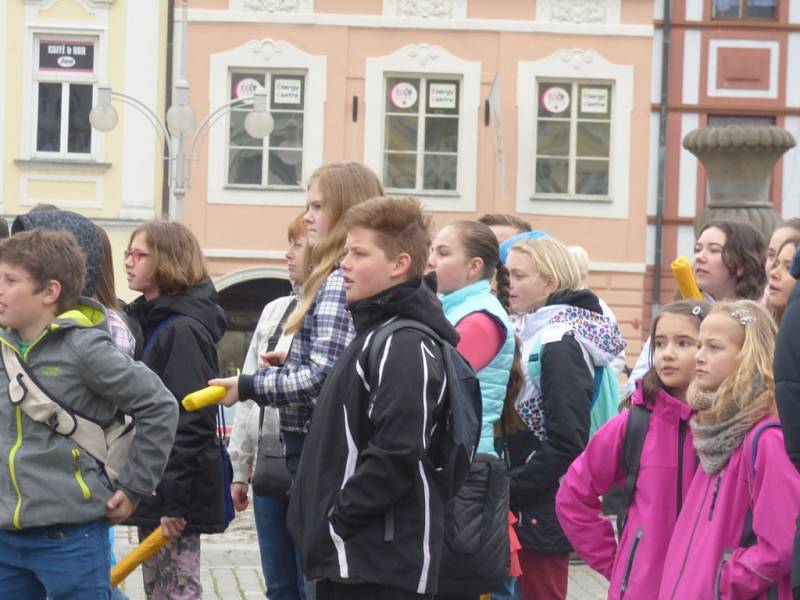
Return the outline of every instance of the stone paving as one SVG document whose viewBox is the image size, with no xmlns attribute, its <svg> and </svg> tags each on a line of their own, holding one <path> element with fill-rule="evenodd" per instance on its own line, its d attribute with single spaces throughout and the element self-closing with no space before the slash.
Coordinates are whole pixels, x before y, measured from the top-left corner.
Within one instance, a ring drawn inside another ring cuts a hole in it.
<svg viewBox="0 0 800 600">
<path fill-rule="evenodd" d="M 258 547 L 252 510 L 248 509 L 243 513 L 239 513 L 225 534 L 203 536 L 201 578 L 204 590 L 204 599 L 225 600 L 252 600 L 264 598 L 266 589 L 261 571 Z M 569 600 L 601 600 L 606 598 L 607 583 L 604 578 L 584 565 L 570 565 L 570 575 L 568 595 Z M 127 554 L 138 542 L 135 528 L 117 527 L 116 552 L 118 558 Z M 140 569 L 136 569 L 120 586 L 131 600 L 145 600 Z"/>
</svg>

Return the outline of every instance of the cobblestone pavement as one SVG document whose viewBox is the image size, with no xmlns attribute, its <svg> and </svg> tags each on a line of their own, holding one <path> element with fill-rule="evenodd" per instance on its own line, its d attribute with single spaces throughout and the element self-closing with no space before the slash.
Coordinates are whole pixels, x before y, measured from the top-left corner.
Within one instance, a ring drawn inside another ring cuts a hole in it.
<svg viewBox="0 0 800 600">
<path fill-rule="evenodd" d="M 201 577 L 204 590 L 204 599 L 225 600 L 252 600 L 265 598 L 265 585 L 261 571 L 259 553 L 252 510 L 248 508 L 246 512 L 238 514 L 225 534 L 203 536 Z M 602 577 L 581 563 L 581 565 L 571 565 L 568 595 L 569 600 L 600 600 L 606 597 L 607 582 Z M 135 527 L 118 527 L 116 531 L 116 552 L 118 558 L 126 555 L 138 542 Z M 136 569 L 120 586 L 131 600 L 145 600 L 140 569 Z"/>
</svg>

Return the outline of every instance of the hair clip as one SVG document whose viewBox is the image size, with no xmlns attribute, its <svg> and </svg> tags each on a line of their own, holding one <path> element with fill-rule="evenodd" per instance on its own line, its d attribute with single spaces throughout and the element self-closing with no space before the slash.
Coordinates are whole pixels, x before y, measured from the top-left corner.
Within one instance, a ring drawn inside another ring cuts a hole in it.
<svg viewBox="0 0 800 600">
<path fill-rule="evenodd" d="M 695 305 L 697 306 L 692 307 L 691 312 L 692 315 L 696 317 L 700 317 L 702 313 L 702 307 L 699 305 Z"/>
<path fill-rule="evenodd" d="M 746 326 L 751 323 L 756 321 L 758 318 L 746 309 L 739 309 L 730 313 L 731 318 L 737 320 L 742 326 Z"/>
</svg>

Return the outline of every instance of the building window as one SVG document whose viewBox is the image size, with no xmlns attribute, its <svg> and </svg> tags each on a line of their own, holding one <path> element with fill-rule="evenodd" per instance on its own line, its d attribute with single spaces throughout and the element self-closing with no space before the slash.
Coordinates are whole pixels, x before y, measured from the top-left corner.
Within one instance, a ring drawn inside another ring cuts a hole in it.
<svg viewBox="0 0 800 600">
<path fill-rule="evenodd" d="M 228 170 L 227 181 L 229 185 L 296 188 L 302 184 L 303 162 L 303 141 L 306 77 L 304 73 L 289 72 L 239 71 L 231 71 L 230 82 L 230 100 L 251 97 L 257 87 L 266 87 L 269 94 L 269 105 L 274 122 L 274 128 L 271 134 L 262 140 L 250 137 L 244 127 L 245 117 L 250 109 L 250 105 L 241 105 L 232 109 L 229 121 L 228 144 Z"/>
<path fill-rule="evenodd" d="M 44 155 L 81 156 L 92 155 L 92 132 L 88 117 L 93 103 L 93 94 L 95 79 L 95 40 L 41 37 L 36 39 L 36 68 L 34 77 L 36 114 L 35 125 L 35 151 Z"/>
<path fill-rule="evenodd" d="M 538 81 L 537 94 L 538 99 L 535 144 L 535 194 L 604 197 L 609 195 L 611 139 L 612 85 L 600 83 L 551 81 Z"/>
<path fill-rule="evenodd" d="M 776 19 L 778 0 L 713 0 L 712 7 L 712 17 L 718 19 Z"/>
<path fill-rule="evenodd" d="M 460 83 L 457 79 L 390 76 L 386 78 L 383 156 L 383 183 L 386 189 L 410 192 L 456 191 L 457 187 L 459 139 Z"/>
</svg>

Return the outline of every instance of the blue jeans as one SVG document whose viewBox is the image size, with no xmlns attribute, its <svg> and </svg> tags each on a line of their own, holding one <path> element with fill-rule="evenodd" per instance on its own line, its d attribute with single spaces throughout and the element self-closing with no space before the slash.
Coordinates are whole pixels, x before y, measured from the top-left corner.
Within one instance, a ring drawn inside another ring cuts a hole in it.
<svg viewBox="0 0 800 600">
<path fill-rule="evenodd" d="M 286 522 L 288 506 L 288 499 L 254 495 L 253 499 L 254 513 L 263 571 L 267 589 L 267 599 L 272 600 L 305 600 L 304 583 L 301 566 L 287 528 Z"/>
<path fill-rule="evenodd" d="M 99 520 L 88 524 L 72 525 L 59 525 L 18 531 L 0 530 L 0 589 L 3 597 L 18 600 L 43 600 L 48 597 L 54 600 L 107 600 L 111 595 L 108 526 L 105 520 Z"/>
</svg>

